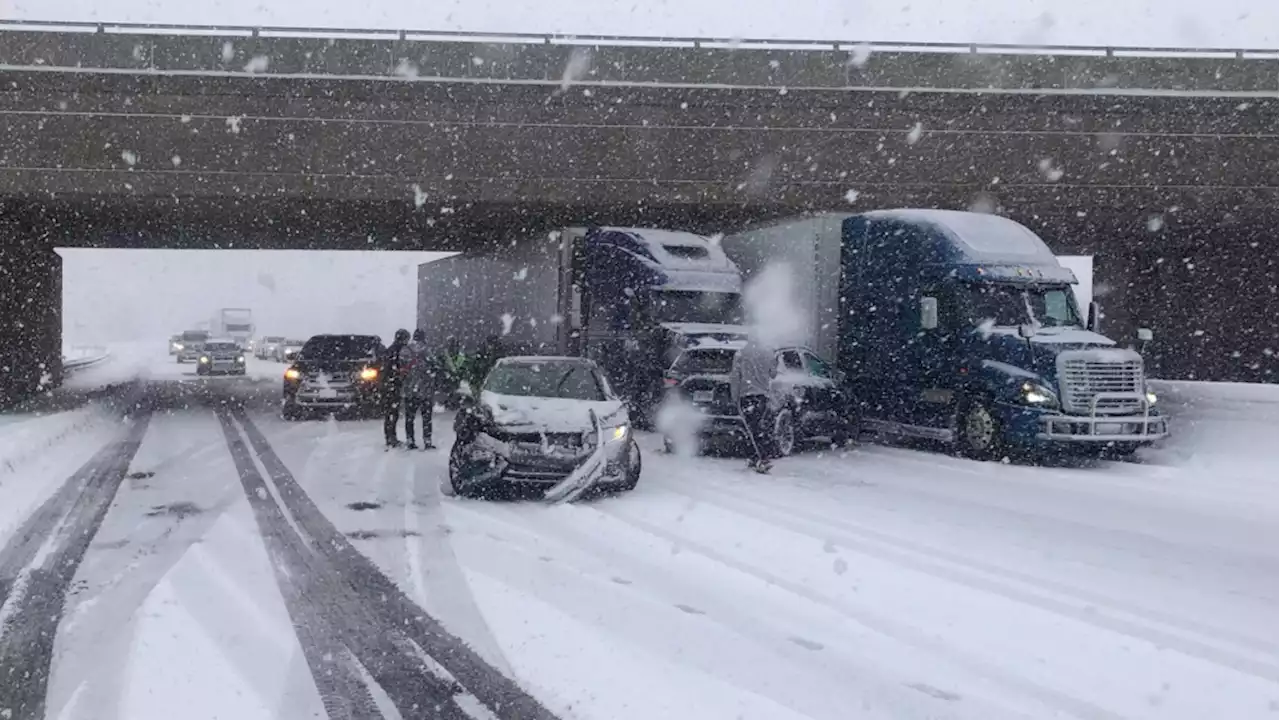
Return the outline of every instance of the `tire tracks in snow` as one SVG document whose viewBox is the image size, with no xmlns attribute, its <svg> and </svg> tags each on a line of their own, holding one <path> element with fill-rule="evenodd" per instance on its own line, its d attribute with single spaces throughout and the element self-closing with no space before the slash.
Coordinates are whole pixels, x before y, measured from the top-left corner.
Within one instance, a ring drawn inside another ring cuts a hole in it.
<svg viewBox="0 0 1280 720">
<path fill-rule="evenodd" d="M 34 513 L 0 553 L 0 710 L 7 719 L 43 720 L 55 637 L 64 609 L 67 592 L 79 566 L 111 504 L 148 427 L 151 413 L 144 410 L 133 417 L 124 438 L 106 446 L 75 473 Z"/>
<path fill-rule="evenodd" d="M 537 700 L 491 666 L 415 604 L 324 516 L 276 455 L 267 439 L 241 409 L 218 414 L 241 476 L 241 482 L 277 568 L 277 578 L 296 626 L 322 629 L 314 639 L 300 628 L 299 639 L 307 652 L 316 656 L 319 644 L 346 646 L 363 677 L 337 679 L 334 685 L 345 686 L 357 680 L 370 692 L 380 689 L 403 718 L 476 718 L 477 703 L 499 720 L 556 720 Z M 332 664 L 322 651 L 312 669 L 318 685 L 326 680 L 325 671 Z M 264 478 L 249 453 L 250 446 L 267 473 Z M 330 717 L 384 717 L 364 714 L 335 715 L 331 710 Z M 247 447 L 234 423 L 238 423 L 248 441 Z M 364 682 L 363 673 L 372 679 L 374 687 Z"/>
<path fill-rule="evenodd" d="M 1085 700 L 1014 674 L 978 656 L 956 648 L 903 621 L 882 613 L 852 609 L 823 594 L 763 569 L 749 565 L 705 544 L 663 529 L 645 520 L 633 517 L 614 506 L 602 506 L 594 510 L 679 547 L 702 555 L 710 560 L 784 590 L 884 636 L 891 638 L 948 662 L 1050 707 L 1066 712 L 1075 717 L 1091 720 L 1122 720 L 1123 716 Z"/>
<path fill-rule="evenodd" d="M 1233 635 L 1196 622 L 1153 610 L 1131 606 L 1125 602 L 1070 585 L 1033 576 L 874 531 L 816 513 L 723 492 L 711 494 L 685 487 L 663 486 L 672 492 L 801 534 L 814 535 L 815 528 L 823 529 L 823 536 L 850 550 L 980 591 L 993 594 L 1074 620 L 1143 640 L 1262 679 L 1273 679 L 1278 671 L 1273 663 L 1259 657 L 1271 651 L 1264 641 Z"/>
</svg>

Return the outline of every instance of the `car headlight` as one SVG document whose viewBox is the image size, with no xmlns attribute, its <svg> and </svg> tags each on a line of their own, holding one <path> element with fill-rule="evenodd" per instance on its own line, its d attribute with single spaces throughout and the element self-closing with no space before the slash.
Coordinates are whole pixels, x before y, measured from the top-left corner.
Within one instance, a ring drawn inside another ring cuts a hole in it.
<svg viewBox="0 0 1280 720">
<path fill-rule="evenodd" d="M 359 378 L 364 381 L 372 381 L 377 379 L 379 374 L 377 368 L 371 367 L 365 367 L 360 372 Z"/>
<path fill-rule="evenodd" d="M 237 357 L 237 362 L 240 363 L 244 363 L 246 358 L 242 355 Z"/>
<path fill-rule="evenodd" d="M 285 371 L 284 376 L 285 380 L 295 381 L 299 379 L 301 375 L 299 370 L 295 368 L 290 368 Z"/>
<path fill-rule="evenodd" d="M 1148 405 L 1153 406 L 1157 404 L 1158 397 L 1156 393 L 1148 386 L 1145 390 L 1145 397 Z"/>
<path fill-rule="evenodd" d="M 1020 390 L 1022 402 L 1031 405 L 1049 407 L 1056 407 L 1058 403 L 1058 399 L 1055 393 L 1051 389 L 1040 383 L 1028 381 L 1023 383 Z"/>
<path fill-rule="evenodd" d="M 201 356 L 199 359 L 199 363 L 205 364 L 209 363 L 209 357 L 205 356 Z"/>
<path fill-rule="evenodd" d="M 625 425 L 621 425 L 606 431 L 606 437 L 608 442 L 619 442 L 625 440 L 629 433 L 629 426 Z"/>
</svg>

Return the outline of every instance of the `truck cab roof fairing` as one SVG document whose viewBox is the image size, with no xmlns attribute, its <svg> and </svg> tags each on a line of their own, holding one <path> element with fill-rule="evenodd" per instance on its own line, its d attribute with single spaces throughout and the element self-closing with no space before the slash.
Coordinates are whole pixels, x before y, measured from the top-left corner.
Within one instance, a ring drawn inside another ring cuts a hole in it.
<svg viewBox="0 0 1280 720">
<path fill-rule="evenodd" d="M 741 292 L 741 278 L 737 268 L 718 245 L 706 238 L 692 233 L 658 229 L 602 227 L 589 229 L 585 235 L 587 242 L 613 246 L 634 258 L 648 271 L 648 286 L 688 290 L 702 290 L 724 292 Z"/>
<path fill-rule="evenodd" d="M 865 223 L 869 232 L 876 224 L 891 233 L 892 237 L 880 238 L 878 242 L 903 242 L 903 256 L 913 256 L 921 271 L 940 270 L 962 281 L 1073 284 L 1078 282 L 1073 272 L 1061 265 L 1043 240 L 1030 230 L 1015 221 L 996 215 L 959 211 L 923 209 L 898 209 L 870 212 L 849 217 L 846 222 Z"/>
</svg>

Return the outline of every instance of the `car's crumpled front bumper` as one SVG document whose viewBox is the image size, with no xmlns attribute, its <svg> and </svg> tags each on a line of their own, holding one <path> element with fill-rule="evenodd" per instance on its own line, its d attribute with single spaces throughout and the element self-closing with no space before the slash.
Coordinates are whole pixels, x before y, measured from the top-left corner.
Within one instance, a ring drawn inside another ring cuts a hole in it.
<svg viewBox="0 0 1280 720">
<path fill-rule="evenodd" d="M 598 443 L 586 443 L 577 448 L 531 447 L 529 443 L 521 443 L 504 440 L 485 432 L 481 432 L 470 442 L 456 450 L 456 464 L 459 480 L 467 484 L 484 485 L 498 483 L 531 486 L 553 486 L 568 477 L 577 469 L 592 458 L 598 447 Z M 610 484 L 626 482 L 627 468 L 626 442 L 610 442 L 605 445 L 605 463 L 600 477 L 595 479 L 596 484 Z"/>
</svg>

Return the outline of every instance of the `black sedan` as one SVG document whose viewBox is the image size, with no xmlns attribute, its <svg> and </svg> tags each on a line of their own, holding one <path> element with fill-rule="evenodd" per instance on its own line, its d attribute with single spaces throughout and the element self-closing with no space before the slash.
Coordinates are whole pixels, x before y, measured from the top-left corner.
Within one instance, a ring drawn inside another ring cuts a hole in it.
<svg viewBox="0 0 1280 720">
<path fill-rule="evenodd" d="M 282 411 L 283 418 L 290 420 L 322 414 L 348 414 L 371 416 L 379 414 L 379 394 L 381 379 L 381 362 L 385 350 L 379 337 L 370 335 L 318 335 L 308 339 L 284 375 Z"/>
</svg>

